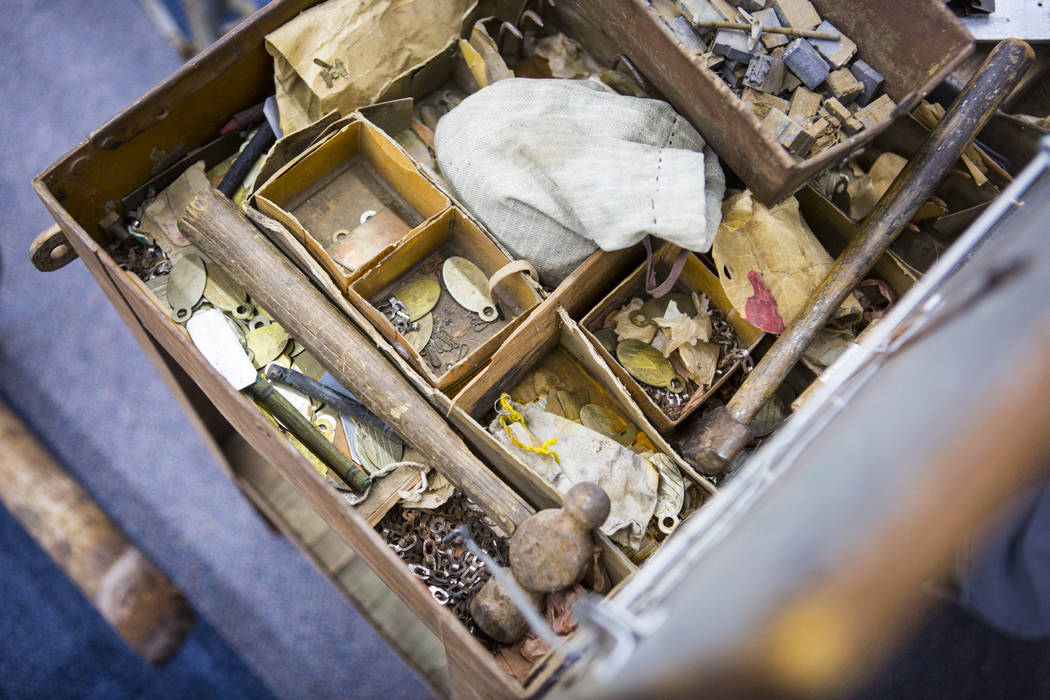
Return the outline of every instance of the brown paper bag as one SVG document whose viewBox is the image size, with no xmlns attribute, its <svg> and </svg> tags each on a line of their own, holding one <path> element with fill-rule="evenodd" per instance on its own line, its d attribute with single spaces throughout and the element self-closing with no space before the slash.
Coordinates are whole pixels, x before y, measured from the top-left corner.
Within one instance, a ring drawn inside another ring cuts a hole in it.
<svg viewBox="0 0 1050 700">
<path fill-rule="evenodd" d="M 345 115 L 376 100 L 393 80 L 421 65 L 459 37 L 465 17 L 473 8 L 477 0 L 329 0 L 302 13 L 266 37 L 265 48 L 274 58 L 275 84 L 282 128 L 286 134 L 295 131 L 334 109 Z M 333 66 L 342 64 L 348 75 L 324 79 L 325 68 L 314 60 Z"/>
<path fill-rule="evenodd" d="M 770 209 L 753 199 L 749 191 L 729 197 L 723 204 L 723 219 L 713 243 L 712 253 L 722 285 L 734 308 L 751 324 L 770 333 L 781 333 L 804 308 L 809 298 L 830 271 L 833 261 L 800 216 L 797 199 L 790 197 Z M 856 300 L 849 296 L 833 318 L 861 314 L 861 308 Z"/>
</svg>

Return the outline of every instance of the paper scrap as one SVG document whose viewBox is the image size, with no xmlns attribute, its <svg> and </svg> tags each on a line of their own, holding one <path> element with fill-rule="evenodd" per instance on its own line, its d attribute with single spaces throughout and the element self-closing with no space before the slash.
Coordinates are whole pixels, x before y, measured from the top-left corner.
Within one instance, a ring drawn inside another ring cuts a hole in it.
<svg viewBox="0 0 1050 700">
<path fill-rule="evenodd" d="M 728 198 L 723 205 L 723 220 L 719 227 L 712 249 L 720 281 L 734 308 L 750 323 L 760 329 L 775 334 L 782 333 L 805 307 L 811 295 L 823 281 L 834 263 L 800 215 L 797 198 L 790 197 L 769 209 L 754 199 L 748 190 Z M 834 315 L 833 319 L 860 314 L 861 308 L 854 298 L 849 297 Z"/>
</svg>

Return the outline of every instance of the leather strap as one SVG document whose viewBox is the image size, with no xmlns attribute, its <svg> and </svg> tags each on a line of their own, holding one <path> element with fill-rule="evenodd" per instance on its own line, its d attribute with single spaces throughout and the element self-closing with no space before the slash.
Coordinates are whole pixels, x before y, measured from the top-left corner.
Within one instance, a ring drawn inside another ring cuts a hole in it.
<svg viewBox="0 0 1050 700">
<path fill-rule="evenodd" d="M 646 251 L 646 280 L 645 289 L 648 294 L 655 298 L 659 298 L 669 293 L 680 276 L 688 257 L 689 251 L 685 249 L 681 249 L 672 265 L 667 277 L 662 283 L 657 284 L 656 279 L 651 240 L 651 236 L 647 236 L 642 240 Z"/>
<path fill-rule="evenodd" d="M 515 260 L 508 263 L 495 272 L 488 280 L 488 293 L 491 298 L 496 286 L 501 282 L 511 275 L 518 273 L 528 273 L 534 280 L 538 280 L 538 273 L 532 264 L 526 260 Z"/>
</svg>

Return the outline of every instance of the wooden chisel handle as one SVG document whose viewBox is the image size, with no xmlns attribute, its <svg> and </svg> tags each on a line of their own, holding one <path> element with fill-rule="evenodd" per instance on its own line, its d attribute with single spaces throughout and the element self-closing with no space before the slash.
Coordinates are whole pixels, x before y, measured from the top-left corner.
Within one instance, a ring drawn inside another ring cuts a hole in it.
<svg viewBox="0 0 1050 700">
<path fill-rule="evenodd" d="M 849 245 L 840 255 L 824 280 L 811 296 L 803 310 L 776 340 L 726 405 L 690 419 L 680 429 L 679 450 L 685 460 L 705 474 L 720 475 L 751 438 L 749 423 L 777 389 L 813 339 L 845 298 L 865 276 L 927 199 L 1034 62 L 1035 55 L 1031 47 L 1019 40 L 1009 39 L 999 43 L 970 80 L 940 123 L 897 177 L 866 219 Z"/>
<path fill-rule="evenodd" d="M 259 378 L 246 389 L 256 401 L 260 403 L 290 432 L 323 462 L 327 466 L 335 471 L 346 484 L 361 493 L 365 492 L 371 482 L 369 475 L 337 448 L 266 380 Z"/>
<path fill-rule="evenodd" d="M 424 455 L 426 461 L 483 509 L 507 533 L 513 532 L 517 524 L 533 513 L 532 507 L 500 480 L 472 453 L 442 417 L 357 328 L 245 217 L 231 201 L 212 188 L 199 192 L 178 224 L 181 232 L 229 275 L 311 352 L 339 383 L 358 398 L 371 411 Z"/>
</svg>

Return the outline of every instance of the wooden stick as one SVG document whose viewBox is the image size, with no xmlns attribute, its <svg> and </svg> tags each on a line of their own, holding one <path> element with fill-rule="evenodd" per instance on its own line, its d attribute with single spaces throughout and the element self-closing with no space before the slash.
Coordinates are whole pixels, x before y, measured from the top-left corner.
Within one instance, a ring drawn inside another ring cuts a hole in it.
<svg viewBox="0 0 1050 700">
<path fill-rule="evenodd" d="M 999 44 L 972 78 L 941 122 L 894 181 L 807 303 L 806 307 L 770 348 L 726 405 L 690 421 L 681 428 L 683 437 L 678 447 L 684 459 L 705 474 L 721 474 L 750 439 L 749 423 L 773 394 L 802 355 L 816 333 L 829 319 L 845 298 L 864 277 L 934 190 L 1034 61 L 1034 52 L 1027 44 L 1018 40 L 1006 40 Z"/>
<path fill-rule="evenodd" d="M 77 586 L 99 613 L 137 654 L 150 664 L 164 664 L 180 647 L 196 619 L 194 612 L 178 588 L 145 557 L 86 492 L 64 469 L 4 403 L 0 402 L 0 496 L 0 500 L 33 538 Z"/>
<path fill-rule="evenodd" d="M 398 434 L 424 454 L 429 464 L 478 504 L 508 534 L 534 510 L 498 478 L 469 449 L 446 421 L 361 333 L 309 281 L 228 199 L 212 188 L 198 194 L 179 223 L 180 230 L 213 262 L 221 267 L 317 358 L 333 377 Z"/>
</svg>

